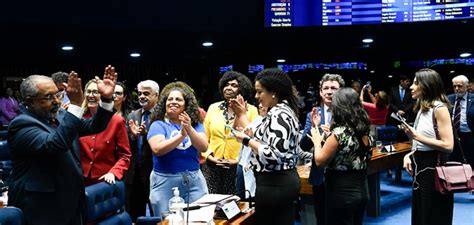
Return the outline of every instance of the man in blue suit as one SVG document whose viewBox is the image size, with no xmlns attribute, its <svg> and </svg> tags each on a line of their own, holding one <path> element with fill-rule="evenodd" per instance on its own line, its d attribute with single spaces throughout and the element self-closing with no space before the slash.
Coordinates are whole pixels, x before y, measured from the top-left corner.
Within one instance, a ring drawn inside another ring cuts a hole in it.
<svg viewBox="0 0 474 225">
<path fill-rule="evenodd" d="M 474 146 L 474 93 L 468 92 L 468 84 L 469 82 L 467 77 L 463 75 L 459 75 L 452 79 L 453 88 L 455 93 L 448 96 L 448 98 L 451 103 L 454 106 L 451 112 L 452 116 L 453 128 L 457 133 L 459 138 L 467 160 L 470 165 L 474 168 L 474 151 L 471 146 Z M 451 158 L 458 161 L 462 159 L 458 144 L 456 142 L 455 148 L 451 156 Z"/>
<path fill-rule="evenodd" d="M 96 77 L 98 90 L 101 95 L 101 106 L 94 117 L 86 120 L 82 120 L 83 109 L 80 107 L 84 99 L 81 80 L 75 72 L 70 73 L 67 84 L 64 84 L 70 100 L 70 105 L 67 111 L 61 108 L 61 94 L 54 82 L 50 77 L 39 75 L 32 75 L 26 78 L 21 84 L 21 91 L 25 107 L 21 109 L 22 113 L 11 122 L 8 131 L 8 142 L 10 146 L 13 164 L 11 184 L 9 190 L 9 204 L 23 210 L 27 225 L 82 225 L 85 206 L 84 184 L 79 151 L 79 137 L 101 132 L 106 129 L 108 123 L 113 114 L 113 94 L 117 77 L 114 67 L 108 66 L 105 71 L 103 81 Z"/>
<path fill-rule="evenodd" d="M 313 108 L 312 112 L 308 112 L 307 116 L 305 126 L 300 144 L 301 148 L 306 151 L 314 147 L 312 142 L 308 135 L 310 135 L 310 130 L 312 126 L 318 126 L 324 135 L 328 135 L 330 132 L 330 126 L 332 118 L 331 106 L 333 94 L 339 89 L 345 86 L 345 83 L 341 76 L 337 74 L 325 74 L 320 81 L 320 93 L 321 103 L 320 107 Z M 317 167 L 313 157 L 313 160 L 309 177 L 309 182 L 312 184 L 314 201 L 314 209 L 318 225 L 326 225 L 325 210 L 325 199 L 324 176 L 324 168 Z M 312 113 L 317 113 L 321 115 L 320 124 L 312 124 Z"/>
</svg>

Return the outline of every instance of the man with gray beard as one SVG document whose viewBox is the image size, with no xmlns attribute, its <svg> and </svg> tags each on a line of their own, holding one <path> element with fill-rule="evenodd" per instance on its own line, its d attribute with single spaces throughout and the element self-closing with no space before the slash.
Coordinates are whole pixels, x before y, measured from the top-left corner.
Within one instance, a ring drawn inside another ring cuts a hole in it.
<svg viewBox="0 0 474 225">
<path fill-rule="evenodd" d="M 126 209 L 130 215 L 134 223 L 138 217 L 146 215 L 146 205 L 149 204 L 150 174 L 153 167 L 152 162 L 152 153 L 146 137 L 150 123 L 151 116 L 157 103 L 160 89 L 158 84 L 154 81 L 150 80 L 141 81 L 137 86 L 137 90 L 138 102 L 142 108 L 132 111 L 127 117 L 128 123 L 128 127 L 127 127 L 132 155 L 132 159 L 128 170 L 124 177 L 124 179 L 126 186 L 125 203 Z"/>
</svg>

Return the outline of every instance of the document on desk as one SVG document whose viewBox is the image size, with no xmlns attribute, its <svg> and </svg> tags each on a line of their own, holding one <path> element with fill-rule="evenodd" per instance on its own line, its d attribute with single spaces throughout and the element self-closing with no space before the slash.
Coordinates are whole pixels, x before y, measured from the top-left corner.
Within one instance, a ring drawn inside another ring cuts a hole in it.
<svg viewBox="0 0 474 225">
<path fill-rule="evenodd" d="M 209 205 L 196 210 L 185 211 L 184 214 L 185 221 L 187 217 L 187 213 L 189 213 L 189 224 L 205 224 L 209 225 L 214 224 L 213 219 L 214 213 L 216 206 L 217 205 Z"/>
<path fill-rule="evenodd" d="M 218 203 L 219 202 L 223 200 L 227 201 L 236 200 L 234 201 L 238 201 L 241 199 L 237 196 L 220 194 L 208 194 L 206 195 L 205 195 L 196 201 L 191 204 L 193 204 L 197 205 Z"/>
</svg>

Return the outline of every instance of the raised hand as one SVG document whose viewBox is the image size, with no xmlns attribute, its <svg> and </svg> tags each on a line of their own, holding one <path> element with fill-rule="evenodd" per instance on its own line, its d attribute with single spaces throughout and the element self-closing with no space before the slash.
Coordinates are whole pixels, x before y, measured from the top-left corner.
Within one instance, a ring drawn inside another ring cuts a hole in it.
<svg viewBox="0 0 474 225">
<path fill-rule="evenodd" d="M 184 111 L 178 116 L 178 117 L 181 122 L 181 126 L 186 130 L 186 133 L 188 133 L 190 132 L 192 128 L 191 123 L 191 119 L 189 115 Z"/>
<path fill-rule="evenodd" d="M 318 111 L 316 107 L 313 107 L 311 114 L 311 121 L 312 127 L 316 127 L 320 125 L 321 117 L 321 113 L 319 112 Z"/>
<path fill-rule="evenodd" d="M 103 79 L 103 80 L 96 76 L 95 78 L 97 85 L 98 91 L 101 95 L 101 97 L 108 99 L 112 99 L 115 88 L 115 84 L 117 80 L 117 73 L 115 72 L 115 68 L 110 65 L 105 68 Z"/>
<path fill-rule="evenodd" d="M 142 121 L 142 124 L 139 124 L 138 121 L 135 121 L 131 119 L 128 122 L 129 127 L 131 132 L 134 137 L 137 137 L 139 135 L 147 135 L 147 131 L 148 132 L 144 121 Z"/>
<path fill-rule="evenodd" d="M 77 73 L 73 71 L 69 74 L 67 85 L 66 83 L 65 88 L 65 89 L 70 100 L 70 104 L 76 105 L 77 106 L 81 106 L 82 103 L 84 99 L 84 95 L 83 94 L 81 78 L 79 78 Z"/>
<path fill-rule="evenodd" d="M 236 115 L 238 115 L 245 114 L 247 111 L 247 105 L 243 97 L 239 94 L 236 98 L 233 98 L 229 100 L 229 106 L 233 111 Z"/>
</svg>

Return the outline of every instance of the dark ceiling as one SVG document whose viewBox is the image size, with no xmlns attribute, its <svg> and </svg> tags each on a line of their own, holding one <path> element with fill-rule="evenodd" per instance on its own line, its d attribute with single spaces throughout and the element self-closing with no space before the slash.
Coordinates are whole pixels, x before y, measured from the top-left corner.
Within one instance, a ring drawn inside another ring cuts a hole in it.
<svg viewBox="0 0 474 225">
<path fill-rule="evenodd" d="M 49 1 L 17 0 L 0 2 L 1 53 L 0 60 L 5 64 L 74 62 L 91 63 L 100 63 L 112 61 L 126 62 L 133 60 L 127 55 L 134 50 L 141 52 L 142 56 L 138 61 L 146 63 L 171 63 L 176 64 L 205 61 L 212 64 L 245 63 L 273 64 L 276 58 L 285 58 L 290 63 L 346 61 L 362 61 L 380 64 L 402 60 L 444 58 L 455 58 L 463 51 L 474 51 L 474 20 L 414 23 L 360 26 L 316 27 L 277 29 L 263 28 L 263 2 L 255 0 L 226 1 L 222 0 L 187 1 L 114 0 L 90 1 Z M 60 46 L 66 42 L 75 46 L 75 50 L 67 53 L 60 50 Z M 364 46 L 360 40 L 365 37 L 372 37 L 376 41 L 369 46 Z M 214 47 L 207 49 L 202 48 L 201 43 L 207 40 L 214 41 Z"/>
</svg>

